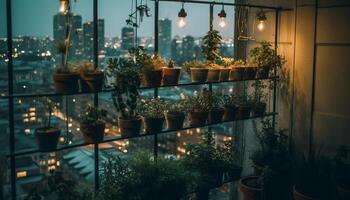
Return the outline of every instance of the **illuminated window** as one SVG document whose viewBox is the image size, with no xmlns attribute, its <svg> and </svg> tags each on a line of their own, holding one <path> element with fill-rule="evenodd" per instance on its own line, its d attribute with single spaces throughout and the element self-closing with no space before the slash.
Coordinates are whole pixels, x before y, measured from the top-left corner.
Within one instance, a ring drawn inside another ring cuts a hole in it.
<svg viewBox="0 0 350 200">
<path fill-rule="evenodd" d="M 29 130 L 28 128 L 23 131 L 27 134 L 31 133 L 30 132 L 30 128 Z"/>
<path fill-rule="evenodd" d="M 17 172 L 17 176 L 16 174 L 17 178 L 22 178 L 27 176 L 27 171 L 20 171 L 22 172 Z"/>
</svg>

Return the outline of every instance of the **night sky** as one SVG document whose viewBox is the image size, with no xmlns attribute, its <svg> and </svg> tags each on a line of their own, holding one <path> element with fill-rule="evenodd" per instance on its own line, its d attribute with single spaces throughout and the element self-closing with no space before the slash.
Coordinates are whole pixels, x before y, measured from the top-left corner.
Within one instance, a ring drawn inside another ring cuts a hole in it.
<svg viewBox="0 0 350 200">
<path fill-rule="evenodd" d="M 52 36 L 52 31 L 53 15 L 58 12 L 59 0 L 12 0 L 13 4 L 13 35 Z M 172 26 L 173 36 L 177 35 L 182 36 L 186 35 L 203 36 L 208 29 L 209 23 L 209 5 L 205 5 L 185 4 L 185 8 L 188 14 L 186 19 L 187 25 L 183 30 L 176 27 L 177 19 L 177 14 L 181 7 L 181 3 L 166 3 L 160 2 L 160 18 L 168 18 L 172 20 Z M 125 20 L 130 11 L 131 5 L 131 0 L 99 0 L 99 18 L 105 19 L 105 36 L 108 37 L 120 36 L 122 27 L 125 26 Z M 83 22 L 92 21 L 92 0 L 77 0 L 77 3 L 73 3 L 72 10 L 75 13 L 83 16 Z M 225 7 L 228 16 L 227 19 L 228 25 L 224 30 L 217 28 L 218 19 L 217 15 L 221 9 L 221 5 L 214 7 L 214 27 L 221 31 L 223 36 L 232 36 L 233 32 L 233 26 L 234 18 L 233 7 Z M 153 36 L 154 23 L 153 16 L 144 20 L 139 31 L 139 36 Z M 0 0 L 0 37 L 6 37 L 6 7 L 5 0 Z M 153 15 L 154 10 L 152 1 L 148 1 Z M 232 0 L 225 0 L 225 2 L 232 2 Z"/>
</svg>

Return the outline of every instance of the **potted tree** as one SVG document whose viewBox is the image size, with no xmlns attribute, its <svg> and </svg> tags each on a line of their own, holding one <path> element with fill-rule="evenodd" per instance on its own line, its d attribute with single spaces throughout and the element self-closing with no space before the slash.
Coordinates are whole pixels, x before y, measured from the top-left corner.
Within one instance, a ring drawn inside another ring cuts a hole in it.
<svg viewBox="0 0 350 200">
<path fill-rule="evenodd" d="M 228 95 L 226 94 L 224 95 L 223 96 L 223 103 L 224 111 L 223 120 L 226 121 L 233 121 L 236 117 L 237 112 L 236 99 L 234 95 L 232 94 Z"/>
<path fill-rule="evenodd" d="M 221 58 L 222 66 L 220 74 L 220 79 L 218 80 L 223 81 L 227 81 L 229 80 L 231 68 L 234 63 L 234 59 L 232 58 L 223 57 Z"/>
<path fill-rule="evenodd" d="M 165 106 L 165 102 L 159 98 L 155 98 L 153 99 L 142 99 L 139 104 L 139 109 L 144 121 L 146 133 L 149 134 L 154 133 L 158 133 L 162 131 L 165 118 L 164 116 Z"/>
<path fill-rule="evenodd" d="M 110 76 L 113 81 L 113 85 L 114 89 L 112 93 L 112 97 L 113 103 L 119 113 L 118 123 L 121 133 L 123 137 L 131 137 L 139 134 L 141 128 L 142 120 L 141 116 L 137 113 L 137 99 L 139 95 L 138 90 L 137 90 L 141 83 L 141 69 L 137 62 L 134 62 L 132 58 L 127 59 L 120 59 L 119 61 L 115 59 L 109 59 L 108 71 L 107 75 Z"/>
<path fill-rule="evenodd" d="M 258 66 L 257 74 L 257 78 L 261 79 L 265 79 L 269 77 L 269 74 L 271 70 L 275 67 L 277 69 L 281 68 L 284 63 L 285 63 L 285 59 L 281 56 L 277 54 L 277 52 L 273 49 L 271 44 L 265 41 L 261 42 L 259 47 L 256 47 L 252 49 L 249 53 L 251 57 L 253 62 Z"/>
<path fill-rule="evenodd" d="M 263 116 L 265 113 L 267 105 L 266 102 L 267 95 L 265 91 L 265 90 L 267 87 L 267 85 L 263 82 L 261 80 L 257 80 L 252 83 L 253 89 L 254 87 L 254 92 L 252 112 L 254 116 Z"/>
<path fill-rule="evenodd" d="M 85 112 L 82 115 L 82 120 L 80 124 L 80 128 L 82 132 L 84 137 L 85 143 L 97 143 L 103 141 L 104 136 L 105 124 L 105 122 L 101 118 L 106 117 L 107 111 L 90 105 L 88 105 Z"/>
<path fill-rule="evenodd" d="M 335 177 L 338 195 L 339 199 L 341 200 L 345 200 L 350 199 L 350 150 L 348 147 L 344 146 L 340 146 L 337 151 L 334 161 L 335 165 Z"/>
<path fill-rule="evenodd" d="M 231 67 L 230 75 L 229 80 L 236 81 L 244 80 L 243 79 L 245 71 L 245 66 L 246 62 L 243 60 L 239 59 L 239 60 L 234 61 L 233 65 Z"/>
<path fill-rule="evenodd" d="M 187 73 L 191 76 L 191 79 L 193 83 L 202 83 L 207 81 L 208 73 L 209 70 L 206 64 L 206 63 L 203 62 L 198 60 L 191 60 L 193 61 L 188 61 L 183 64 L 183 67 Z"/>
<path fill-rule="evenodd" d="M 54 46 L 56 50 L 60 55 L 61 53 L 61 64 L 56 70 L 53 76 L 55 91 L 58 93 L 75 93 L 79 91 L 79 80 L 80 78 L 79 73 L 75 72 L 75 71 L 72 67 L 68 65 L 68 51 L 70 47 L 70 41 L 71 40 L 67 39 L 63 41 L 56 41 L 54 42 Z"/>
<path fill-rule="evenodd" d="M 209 30 L 205 36 L 204 35 L 203 42 L 202 51 L 205 57 L 208 62 L 209 66 L 208 76 L 207 81 L 210 82 L 215 82 L 219 81 L 220 75 L 220 66 L 215 65 L 216 60 L 220 59 L 219 52 L 222 38 L 217 30 Z"/>
<path fill-rule="evenodd" d="M 202 94 L 204 93 L 200 93 L 196 95 L 194 95 L 192 96 L 187 99 L 188 100 L 189 112 L 189 122 L 190 126 L 202 126 L 206 124 L 208 117 L 210 106 L 209 100 Z"/>
<path fill-rule="evenodd" d="M 94 64 L 90 62 L 80 62 L 77 67 L 80 74 L 81 82 L 81 87 L 83 92 L 97 92 L 102 90 L 104 79 L 104 73 L 100 70 L 97 68 L 95 68 Z"/>
<path fill-rule="evenodd" d="M 174 61 L 170 59 L 168 62 L 167 67 L 164 67 L 163 70 L 162 85 L 177 85 L 180 77 L 181 68 L 179 67 L 175 67 L 175 65 Z"/>
<path fill-rule="evenodd" d="M 45 125 L 44 127 L 36 128 L 34 134 L 37 142 L 38 148 L 38 150 L 42 152 L 46 152 L 55 151 L 57 148 L 58 140 L 61 133 L 61 129 L 52 126 L 51 121 L 52 115 L 56 106 L 56 105 L 51 99 L 47 98 L 46 97 L 43 101 L 44 107 L 48 116 L 45 121 Z"/>
<path fill-rule="evenodd" d="M 181 99 L 176 101 L 171 101 L 166 104 L 166 107 L 165 116 L 167 124 L 167 128 L 170 130 L 175 130 L 182 129 L 183 127 L 184 121 L 186 117 L 188 111 L 188 107 L 187 102 L 186 100 Z"/>
<path fill-rule="evenodd" d="M 222 121 L 224 113 L 223 102 L 223 98 L 222 100 L 223 95 L 220 93 L 207 91 L 203 91 L 205 92 L 204 94 L 205 98 L 207 98 L 209 102 L 209 111 L 208 122 L 211 123 L 218 123 Z"/>
</svg>

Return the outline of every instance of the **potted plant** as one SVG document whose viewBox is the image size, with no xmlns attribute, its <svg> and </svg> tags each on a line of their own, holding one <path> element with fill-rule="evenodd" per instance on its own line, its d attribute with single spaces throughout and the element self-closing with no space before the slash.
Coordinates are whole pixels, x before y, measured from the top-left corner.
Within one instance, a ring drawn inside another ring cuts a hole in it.
<svg viewBox="0 0 350 200">
<path fill-rule="evenodd" d="M 259 47 L 256 47 L 252 49 L 249 53 L 251 57 L 253 62 L 258 66 L 257 74 L 257 78 L 261 79 L 265 79 L 269 77 L 269 75 L 270 71 L 274 68 L 278 69 L 282 67 L 282 66 L 285 62 L 285 60 L 282 56 L 278 55 L 276 51 L 273 49 L 271 44 L 265 41 L 261 42 Z"/>
<path fill-rule="evenodd" d="M 293 190 L 294 188 L 293 194 L 294 200 L 318 200 L 335 199 L 332 193 L 333 193 L 334 186 L 331 175 L 331 168 L 330 161 L 328 158 L 321 156 L 320 152 L 316 153 L 313 149 L 308 156 L 301 156 L 303 157 L 295 160 L 295 175 L 294 173 L 295 180 Z"/>
<path fill-rule="evenodd" d="M 106 117 L 107 111 L 90 105 L 88 105 L 85 112 L 82 115 L 82 120 L 80 124 L 80 128 L 82 132 L 84 137 L 85 143 L 97 143 L 103 141 L 104 136 L 105 124 L 105 122 L 101 118 Z"/>
<path fill-rule="evenodd" d="M 337 189 L 338 196 L 340 200 L 345 200 L 350 199 L 350 150 L 348 147 L 344 146 L 340 146 L 337 150 L 337 151 L 336 155 L 334 159 L 335 167 L 335 178 Z"/>
<path fill-rule="evenodd" d="M 219 59 L 220 58 L 219 53 L 222 38 L 217 30 L 209 30 L 205 36 L 204 35 L 203 42 L 202 51 L 209 65 L 209 69 L 207 81 L 210 82 L 215 82 L 219 81 L 220 75 L 220 66 L 215 65 L 215 61 Z"/>
<path fill-rule="evenodd" d="M 202 126 L 206 124 L 208 117 L 210 107 L 210 103 L 208 99 L 202 94 L 204 93 L 200 93 L 190 97 L 187 99 L 189 108 L 189 122 L 190 126 Z"/>
<path fill-rule="evenodd" d="M 254 96 L 253 103 L 252 112 L 254 116 L 263 116 L 265 113 L 267 105 L 266 102 L 267 95 L 265 91 L 265 90 L 267 87 L 267 85 L 263 82 L 260 80 L 255 80 L 252 84 L 252 85 L 254 89 Z"/>
<path fill-rule="evenodd" d="M 63 41 L 56 41 L 54 42 L 54 46 L 56 50 L 60 55 L 61 53 L 61 63 L 60 67 L 57 68 L 53 76 L 55 91 L 58 93 L 75 93 L 79 91 L 79 80 L 80 78 L 79 73 L 75 72 L 75 71 L 72 67 L 68 65 L 68 51 L 70 47 L 70 41 L 67 39 Z"/>
<path fill-rule="evenodd" d="M 149 134 L 154 133 L 158 133 L 162 131 L 164 122 L 165 120 L 164 114 L 165 108 L 165 102 L 159 98 L 155 98 L 153 99 L 142 99 L 139 104 L 140 105 L 139 107 L 140 113 L 143 117 L 145 126 L 146 133 Z"/>
<path fill-rule="evenodd" d="M 204 93 L 205 98 L 207 98 L 209 102 L 209 111 L 208 122 L 211 123 L 217 123 L 221 122 L 224 114 L 223 101 L 222 97 L 224 96 L 220 93 L 207 91 L 203 91 Z"/>
<path fill-rule="evenodd" d="M 175 130 L 182 129 L 183 127 L 184 121 L 186 117 L 188 110 L 187 100 L 181 99 L 176 101 L 171 101 L 166 104 L 165 119 L 166 117 L 167 128 L 170 130 Z"/>
<path fill-rule="evenodd" d="M 240 177 L 242 170 L 242 166 L 241 168 L 239 157 L 238 150 L 234 144 L 233 140 L 227 140 L 226 142 L 225 140 L 223 145 L 218 145 L 217 148 L 220 160 L 222 160 L 223 161 L 224 181 L 231 181 L 229 182 L 235 181 L 240 179 Z"/>
<path fill-rule="evenodd" d="M 206 63 L 203 62 L 198 60 L 191 60 L 193 61 L 188 61 L 183 64 L 183 67 L 187 73 L 191 76 L 191 79 L 193 83 L 202 83 L 207 81 L 208 73 L 209 70 Z"/>
<path fill-rule="evenodd" d="M 90 62 L 80 62 L 77 67 L 80 74 L 81 82 L 81 87 L 83 92 L 97 92 L 102 90 L 104 79 L 104 73 L 100 70 L 97 68 L 95 68 L 94 64 Z"/>
<path fill-rule="evenodd" d="M 253 105 L 252 101 L 245 96 L 244 97 L 238 98 L 238 100 L 236 104 L 237 108 L 237 110 L 236 119 L 241 120 L 241 119 L 245 119 L 249 118 L 253 107 Z"/>
<path fill-rule="evenodd" d="M 175 67 L 174 61 L 170 59 L 168 62 L 168 63 L 167 67 L 164 67 L 163 70 L 162 85 L 177 85 L 180 77 L 181 68 L 179 67 Z"/>
<path fill-rule="evenodd" d="M 109 59 L 108 71 L 107 75 L 111 77 L 113 81 L 113 85 L 114 89 L 112 93 L 112 97 L 113 103 L 119 113 L 118 122 L 122 137 L 131 137 L 139 134 L 141 128 L 142 120 L 141 116 L 137 113 L 137 99 L 139 95 L 138 90 L 137 90 L 141 83 L 141 68 L 138 63 L 133 61 L 130 57 L 129 59 L 120 59 L 119 61 L 115 59 Z"/>
<path fill-rule="evenodd" d="M 158 87 L 161 85 L 163 73 L 163 67 L 167 65 L 166 64 L 162 58 L 157 54 L 153 55 L 153 57 L 152 57 L 148 55 L 144 52 L 143 48 L 139 47 L 134 54 L 136 57 L 136 61 L 137 63 L 138 61 L 142 68 L 142 72 L 143 76 L 142 81 L 143 79 L 143 85 L 147 87 Z"/>
<path fill-rule="evenodd" d="M 243 77 L 243 80 L 254 80 L 256 76 L 257 70 L 258 69 L 255 63 L 251 62 L 248 62 L 247 64 L 246 62 L 245 69 Z"/>
<path fill-rule="evenodd" d="M 231 121 L 235 120 L 237 112 L 236 99 L 234 95 L 233 94 L 227 95 L 229 94 L 224 94 L 222 100 L 223 98 L 223 103 L 224 111 L 223 120 L 226 121 Z"/>
<path fill-rule="evenodd" d="M 234 63 L 234 59 L 232 58 L 223 57 L 221 58 L 222 66 L 220 74 L 220 79 L 218 80 L 223 81 L 228 81 L 230 76 L 231 67 Z"/>
<path fill-rule="evenodd" d="M 55 151 L 57 148 L 58 140 L 61 133 L 61 129 L 52 126 L 51 121 L 52 115 L 56 106 L 54 102 L 50 99 L 46 97 L 43 101 L 44 106 L 46 110 L 46 112 L 48 116 L 45 121 L 45 125 L 46 126 L 35 129 L 35 130 L 34 134 L 37 142 L 38 148 L 38 150 L 42 152 L 46 152 Z"/>
<path fill-rule="evenodd" d="M 239 59 L 239 60 L 234 61 L 233 65 L 231 67 L 230 75 L 229 80 L 236 81 L 244 80 L 243 79 L 243 78 L 245 71 L 245 66 L 246 62 L 243 60 Z"/>
</svg>

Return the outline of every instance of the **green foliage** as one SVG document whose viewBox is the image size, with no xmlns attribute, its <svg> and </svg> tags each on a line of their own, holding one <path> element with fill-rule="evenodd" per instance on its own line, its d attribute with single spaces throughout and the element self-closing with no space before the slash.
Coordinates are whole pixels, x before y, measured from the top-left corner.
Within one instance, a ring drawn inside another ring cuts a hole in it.
<svg viewBox="0 0 350 200">
<path fill-rule="evenodd" d="M 172 113 L 187 114 L 189 109 L 188 101 L 187 101 L 183 99 L 179 99 L 181 100 L 172 101 L 168 101 L 166 104 L 166 112 Z"/>
<path fill-rule="evenodd" d="M 212 63 L 213 63 L 218 59 L 220 58 L 219 52 L 222 38 L 217 30 L 211 30 L 207 32 L 203 39 L 204 40 L 204 44 L 202 47 L 202 52 L 204 53 L 206 60 Z"/>
<path fill-rule="evenodd" d="M 158 54 L 155 54 L 153 57 L 147 54 L 142 46 L 137 48 L 133 48 L 129 51 L 131 56 L 135 59 L 135 63 L 136 63 L 138 67 L 144 71 L 160 70 L 161 68 L 166 66 L 166 64 L 165 60 L 161 58 Z"/>
<path fill-rule="evenodd" d="M 263 103 L 267 101 L 267 94 L 268 96 L 266 89 L 268 86 L 263 81 L 259 80 L 255 80 L 252 84 L 253 89 L 254 87 L 253 99 L 254 103 Z"/>
<path fill-rule="evenodd" d="M 256 47 L 251 50 L 249 54 L 250 54 L 251 57 L 253 62 L 255 63 L 260 67 L 267 67 L 270 69 L 274 67 L 279 68 L 281 68 L 284 63 L 285 63 L 285 59 L 281 56 L 277 54 L 277 52 L 273 49 L 271 44 L 265 41 L 264 41 L 262 42 L 261 42 L 259 47 Z"/>
<path fill-rule="evenodd" d="M 91 74 L 96 73 L 100 71 L 99 69 L 95 68 L 94 63 L 87 61 L 82 61 L 75 64 L 71 64 L 75 66 L 76 70 L 77 71 L 81 74 Z"/>
<path fill-rule="evenodd" d="M 203 96 L 209 103 L 209 110 L 213 110 L 222 109 L 224 106 L 224 95 L 222 93 L 218 92 L 214 92 L 206 90 L 203 91 Z"/>
<path fill-rule="evenodd" d="M 189 107 L 189 112 L 209 112 L 210 108 L 210 102 L 208 98 L 207 97 L 205 92 L 200 92 L 196 94 L 187 98 L 187 103 Z"/>
<path fill-rule="evenodd" d="M 144 98 L 146 99 L 141 99 L 139 102 L 139 108 L 140 113 L 143 117 L 150 118 L 164 118 L 164 111 L 166 110 L 166 106 L 165 101 L 159 98 Z"/>
<path fill-rule="evenodd" d="M 114 89 L 112 93 L 112 99 L 115 106 L 117 110 L 121 115 L 121 117 L 126 119 L 135 118 L 138 114 L 136 110 L 137 106 L 137 99 L 139 95 L 138 90 L 137 90 L 141 83 L 141 74 L 140 57 L 136 57 L 136 62 L 131 57 L 127 59 L 110 59 L 108 65 L 107 76 L 113 80 L 113 85 Z"/>
<path fill-rule="evenodd" d="M 220 64 L 221 62 L 221 64 L 224 68 L 228 68 L 232 67 L 233 63 L 234 65 L 235 60 L 233 58 L 225 57 L 221 57 Z"/>
<path fill-rule="evenodd" d="M 168 68 L 174 68 L 175 66 L 175 64 L 173 60 L 171 59 L 169 59 L 167 65 Z"/>
<path fill-rule="evenodd" d="M 187 61 L 183 64 L 183 68 L 189 75 L 191 71 L 190 69 L 193 68 L 204 68 L 202 69 L 208 68 L 207 62 L 206 64 L 205 62 L 198 60 L 190 60 L 192 61 Z"/>
<path fill-rule="evenodd" d="M 223 107 L 229 108 L 231 107 L 235 107 L 236 103 L 237 103 L 237 99 L 234 95 L 233 93 L 231 94 L 227 94 L 223 95 L 222 99 L 223 103 Z"/>
<path fill-rule="evenodd" d="M 83 120 L 81 120 L 83 124 L 89 124 L 93 125 L 97 123 L 98 122 L 102 121 L 102 118 L 107 116 L 107 111 L 103 109 L 89 105 L 86 108 L 85 112 L 82 114 L 81 119 Z"/>
</svg>

